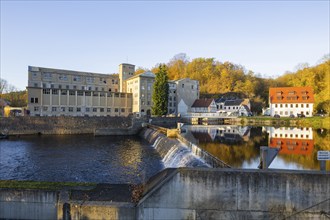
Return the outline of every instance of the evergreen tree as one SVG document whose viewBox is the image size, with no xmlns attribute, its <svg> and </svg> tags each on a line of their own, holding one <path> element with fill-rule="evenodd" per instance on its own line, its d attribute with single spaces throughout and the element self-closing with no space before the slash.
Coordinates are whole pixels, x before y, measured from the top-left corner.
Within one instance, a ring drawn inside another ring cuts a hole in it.
<svg viewBox="0 0 330 220">
<path fill-rule="evenodd" d="M 157 71 L 154 85 L 153 86 L 153 92 L 152 99 L 153 103 L 152 110 L 152 114 L 155 115 L 159 116 L 164 115 L 167 113 L 168 101 L 168 81 L 167 68 L 165 64 L 160 64 Z"/>
</svg>

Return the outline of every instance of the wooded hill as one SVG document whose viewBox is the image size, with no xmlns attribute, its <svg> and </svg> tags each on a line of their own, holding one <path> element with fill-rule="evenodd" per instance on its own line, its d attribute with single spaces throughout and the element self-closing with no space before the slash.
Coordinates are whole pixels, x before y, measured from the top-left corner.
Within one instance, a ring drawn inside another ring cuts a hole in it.
<svg viewBox="0 0 330 220">
<path fill-rule="evenodd" d="M 268 95 L 270 87 L 305 86 L 312 86 L 315 96 L 315 112 L 322 110 L 328 113 L 330 112 L 330 61 L 329 57 L 325 58 L 321 63 L 313 67 L 302 66 L 295 72 L 288 72 L 281 76 L 275 79 L 265 79 L 251 71 L 246 70 L 243 66 L 229 62 L 223 63 L 212 58 L 196 58 L 189 61 L 184 53 L 177 55 L 166 64 L 169 79 L 174 80 L 182 78 L 191 78 L 200 82 L 200 87 L 201 97 L 208 97 L 217 98 L 223 96 L 249 98 L 252 102 L 252 111 L 260 113 L 262 108 L 268 106 Z M 158 68 L 158 64 L 150 70 L 156 74 Z M 140 73 L 148 70 L 143 68 L 138 68 L 136 73 Z"/>
</svg>

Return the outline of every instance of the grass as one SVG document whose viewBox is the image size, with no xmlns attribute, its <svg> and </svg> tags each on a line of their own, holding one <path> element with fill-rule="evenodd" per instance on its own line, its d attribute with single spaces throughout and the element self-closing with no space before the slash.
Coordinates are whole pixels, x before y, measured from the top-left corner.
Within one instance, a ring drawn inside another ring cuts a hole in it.
<svg viewBox="0 0 330 220">
<path fill-rule="evenodd" d="M 53 190 L 59 190 L 65 188 L 85 187 L 89 187 L 96 186 L 96 183 L 86 183 L 66 182 L 49 182 L 31 181 L 27 181 L 7 180 L 0 180 L 0 188 L 20 189 L 34 189 Z"/>
<path fill-rule="evenodd" d="M 291 118 L 287 117 L 277 118 L 261 116 L 258 116 L 254 117 L 242 117 L 244 124 L 248 125 L 252 123 L 253 124 L 256 122 L 269 122 L 273 123 L 280 122 L 281 125 L 288 126 L 292 126 L 294 123 L 294 126 L 309 127 L 311 127 L 315 129 L 322 128 L 326 129 L 330 129 L 330 117 L 316 117 L 296 118 Z"/>
</svg>

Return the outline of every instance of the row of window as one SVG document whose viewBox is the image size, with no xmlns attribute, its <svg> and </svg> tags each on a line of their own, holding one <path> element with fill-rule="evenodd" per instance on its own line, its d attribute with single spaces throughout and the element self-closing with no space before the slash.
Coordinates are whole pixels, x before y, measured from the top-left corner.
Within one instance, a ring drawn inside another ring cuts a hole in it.
<svg viewBox="0 0 330 220">
<path fill-rule="evenodd" d="M 98 96 L 105 97 L 107 93 L 107 97 L 113 97 L 111 96 L 125 98 L 126 96 L 126 94 L 124 93 L 115 93 L 107 92 L 109 93 L 103 92 L 95 92 L 83 91 L 67 90 L 49 89 L 43 89 L 43 94 L 47 94 L 58 95 L 58 94 L 65 95 L 69 94 L 71 96 L 75 96 L 77 92 L 77 96 Z M 127 95 L 127 97 L 130 97 L 132 95 L 128 94 Z M 32 101 L 31 103 L 33 103 Z M 36 101 L 35 103 L 37 103 Z"/>
<path fill-rule="evenodd" d="M 298 135 L 300 134 L 276 134 L 273 136 L 278 137 L 282 137 L 289 138 L 287 137 L 294 138 L 299 138 L 300 135 L 300 138 L 305 138 L 303 137 L 308 138 L 309 138 L 309 136 L 307 133 L 306 135 L 302 134 Z"/>
<path fill-rule="evenodd" d="M 73 75 L 71 79 L 75 82 L 81 82 L 85 80 L 83 79 L 86 79 L 86 83 L 93 83 L 95 82 L 97 78 L 99 79 L 99 83 L 102 84 L 106 84 L 107 82 L 107 78 L 105 78 L 99 77 L 101 78 L 96 77 L 86 76 L 77 75 Z M 52 80 L 54 77 L 54 75 L 58 75 L 58 80 L 61 81 L 68 81 L 69 79 L 68 75 L 64 74 L 55 74 L 47 72 L 43 72 L 45 73 L 42 73 L 42 78 L 45 80 Z M 32 78 L 35 79 L 37 79 L 38 75 L 37 71 L 32 73 Z M 118 80 L 116 79 L 110 79 L 112 84 L 118 84 Z"/>
<path fill-rule="evenodd" d="M 289 111 L 284 111 L 284 115 L 286 116 L 293 115 L 293 111 L 287 112 Z M 282 116 L 283 115 L 283 111 L 278 111 L 280 112 L 276 111 L 275 110 L 275 115 L 278 114 Z M 307 111 L 306 110 L 305 115 L 309 115 L 309 111 Z M 301 110 L 301 114 L 304 114 L 303 110 L 302 112 Z"/>
<path fill-rule="evenodd" d="M 64 112 L 69 111 L 67 112 L 72 112 L 76 111 L 77 112 L 82 112 L 84 109 L 86 113 L 87 112 L 104 112 L 111 113 L 112 109 L 110 108 L 98 108 L 80 107 L 53 107 L 43 106 L 42 109 L 44 111 L 50 111 L 55 112 L 59 111 Z M 115 108 L 113 109 L 115 113 L 122 112 L 120 113 L 125 113 L 126 111 L 124 108 Z M 34 109 L 35 112 L 37 112 L 40 110 L 39 106 L 35 106 Z M 132 110 L 128 108 L 127 112 L 132 112 Z"/>
<path fill-rule="evenodd" d="M 71 85 L 66 85 L 65 87 L 61 85 L 54 86 L 56 85 L 52 84 L 50 86 L 51 89 L 70 89 L 71 86 L 71 89 L 75 90 L 79 89 L 84 90 L 93 91 L 93 88 L 92 86 L 80 86 L 82 87 L 74 85 L 69 86 Z M 103 87 L 100 88 L 100 90 L 99 89 L 99 87 L 95 87 L 94 90 L 97 91 L 106 91 L 107 90 Z M 46 83 L 43 83 L 43 88 L 49 88 Z M 34 83 L 34 87 L 38 87 L 38 83 Z M 109 88 L 108 91 L 111 92 L 112 90 L 112 88 Z M 118 90 L 119 89 L 114 89 L 114 92 L 117 92 Z"/>
<path fill-rule="evenodd" d="M 293 108 L 295 106 L 297 109 L 299 106 L 299 104 L 275 104 L 276 109 L 278 107 L 282 108 L 283 107 L 289 107 Z M 309 104 L 305 104 L 305 107 L 308 108 L 309 108 Z M 303 108 L 304 106 L 304 104 L 300 104 L 300 107 Z"/>
</svg>

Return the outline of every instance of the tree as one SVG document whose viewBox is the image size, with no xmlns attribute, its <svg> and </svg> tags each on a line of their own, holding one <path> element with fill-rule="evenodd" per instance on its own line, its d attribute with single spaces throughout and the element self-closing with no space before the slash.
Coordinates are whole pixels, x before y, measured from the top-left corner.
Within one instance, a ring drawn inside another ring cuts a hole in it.
<svg viewBox="0 0 330 220">
<path fill-rule="evenodd" d="M 165 64 L 160 64 L 157 71 L 154 85 L 153 86 L 153 92 L 152 97 L 153 103 L 152 110 L 152 114 L 155 115 L 159 116 L 164 115 L 167 113 L 168 99 L 168 83 L 167 68 Z"/>
<path fill-rule="evenodd" d="M 6 92 L 7 88 L 8 88 L 8 84 L 6 80 L 0 78 L 0 95 Z"/>
</svg>

